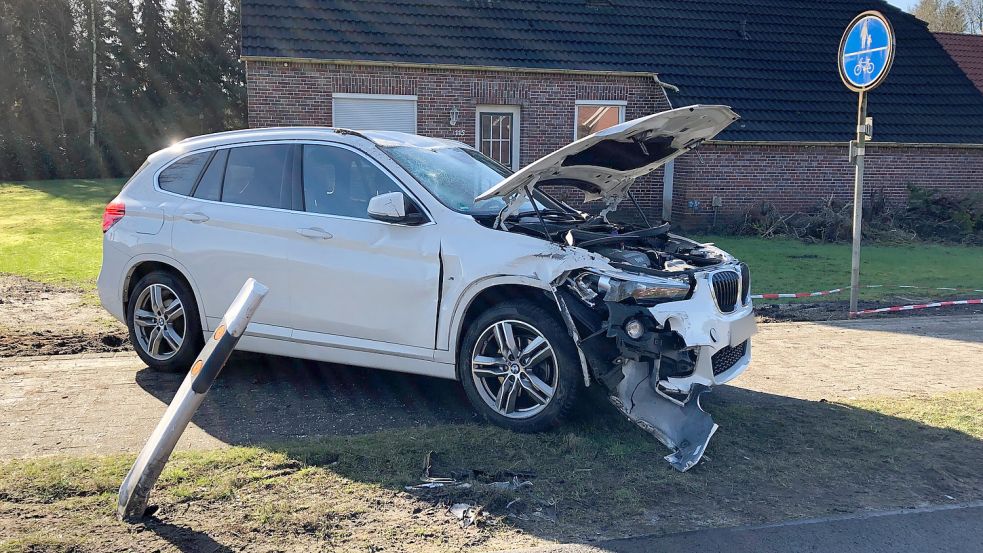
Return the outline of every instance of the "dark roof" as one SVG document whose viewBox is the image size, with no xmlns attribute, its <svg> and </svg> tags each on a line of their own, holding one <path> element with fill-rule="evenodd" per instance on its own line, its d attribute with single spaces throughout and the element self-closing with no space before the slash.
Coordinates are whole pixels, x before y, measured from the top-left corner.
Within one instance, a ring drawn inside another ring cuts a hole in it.
<svg viewBox="0 0 983 553">
<path fill-rule="evenodd" d="M 983 35 L 976 35 L 953 33 L 934 33 L 939 42 L 980 91 L 983 92 Z"/>
<path fill-rule="evenodd" d="M 644 72 L 658 73 L 663 81 L 679 86 L 681 92 L 669 94 L 674 105 L 709 103 L 730 105 L 744 118 L 718 138 L 735 140 L 846 141 L 855 131 L 856 96 L 841 84 L 835 65 L 841 32 L 856 14 L 869 9 L 879 9 L 891 20 L 897 35 L 898 48 L 894 68 L 883 85 L 870 94 L 869 111 L 875 119 L 874 140 L 916 143 L 983 143 L 983 97 L 921 22 L 880 0 L 608 0 L 242 0 L 242 54 L 248 57 L 333 59 L 428 64 Z"/>
</svg>

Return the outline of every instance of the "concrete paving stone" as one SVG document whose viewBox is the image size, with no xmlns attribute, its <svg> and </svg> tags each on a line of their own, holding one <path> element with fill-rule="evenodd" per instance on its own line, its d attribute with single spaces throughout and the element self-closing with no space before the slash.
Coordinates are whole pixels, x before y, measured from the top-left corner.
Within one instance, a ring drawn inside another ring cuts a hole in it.
<svg viewBox="0 0 983 553">
<path fill-rule="evenodd" d="M 475 420 L 456 382 L 265 356 L 236 354 L 217 382 L 179 445 L 179 449 L 215 448 L 222 445 L 282 440 L 289 437 L 361 433 L 378 429 Z M 983 388 L 983 316 L 929 317 L 822 323 L 759 324 L 759 333 L 753 340 L 751 369 L 731 383 L 735 387 L 789 397 L 814 400 L 889 395 L 931 394 Z M 0 358 L 0 458 L 86 452 L 99 453 L 138 452 L 157 423 L 181 381 L 180 375 L 149 371 L 132 351 L 113 354 Z"/>
</svg>

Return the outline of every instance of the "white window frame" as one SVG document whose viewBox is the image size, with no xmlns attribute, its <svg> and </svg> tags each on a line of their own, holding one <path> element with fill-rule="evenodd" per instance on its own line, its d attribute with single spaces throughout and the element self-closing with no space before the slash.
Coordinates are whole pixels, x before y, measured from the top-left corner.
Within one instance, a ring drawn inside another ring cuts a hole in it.
<svg viewBox="0 0 983 553">
<path fill-rule="evenodd" d="M 511 169 L 516 172 L 520 167 L 519 157 L 520 151 L 521 108 L 517 105 L 498 105 L 485 104 L 476 106 L 475 119 L 475 139 L 474 146 L 479 152 L 481 149 L 481 118 L 482 114 L 491 113 L 509 113 L 513 115 L 512 136 Z"/>
<path fill-rule="evenodd" d="M 579 118 L 579 111 L 581 106 L 617 107 L 619 113 L 618 124 L 625 122 L 625 116 L 627 101 L 623 100 L 576 100 L 573 123 L 573 137 L 574 141 L 578 140 L 577 134 L 577 130 Z"/>
<path fill-rule="evenodd" d="M 419 104 L 417 95 L 402 95 L 380 94 L 346 93 L 332 93 L 331 102 L 332 100 L 332 124 L 334 127 L 334 115 L 337 111 L 335 103 L 335 99 L 353 99 L 376 100 L 393 100 L 412 101 L 416 104 L 413 114 L 413 120 L 414 132 L 418 132 L 419 128 Z"/>
</svg>

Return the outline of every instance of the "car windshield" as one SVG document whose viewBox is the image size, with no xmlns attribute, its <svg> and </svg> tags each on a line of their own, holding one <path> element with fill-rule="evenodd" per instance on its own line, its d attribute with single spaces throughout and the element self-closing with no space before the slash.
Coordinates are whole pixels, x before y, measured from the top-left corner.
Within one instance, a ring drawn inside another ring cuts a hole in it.
<svg viewBox="0 0 983 553">
<path fill-rule="evenodd" d="M 449 147 L 425 148 L 413 146 L 391 146 L 381 148 L 426 188 L 433 195 L 445 205 L 458 212 L 482 215 L 497 213 L 504 208 L 506 202 L 497 197 L 475 203 L 475 198 L 495 185 L 511 174 L 509 170 L 490 159 L 475 151 L 464 147 Z M 532 205 L 527 201 L 519 210 L 532 209 Z"/>
</svg>

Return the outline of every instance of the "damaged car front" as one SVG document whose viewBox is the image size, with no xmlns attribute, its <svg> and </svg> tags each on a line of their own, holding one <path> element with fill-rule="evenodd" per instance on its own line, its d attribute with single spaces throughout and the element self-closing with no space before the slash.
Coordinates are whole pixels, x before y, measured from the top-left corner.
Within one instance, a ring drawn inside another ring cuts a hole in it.
<svg viewBox="0 0 983 553">
<path fill-rule="evenodd" d="M 477 201 L 501 197 L 505 206 L 489 224 L 498 229 L 543 237 L 571 250 L 585 250 L 603 258 L 563 272 L 550 282 L 555 300 L 591 378 L 608 388 L 610 401 L 630 419 L 673 450 L 665 459 L 682 472 L 698 463 L 718 426 L 700 406 L 700 397 L 712 387 L 737 377 L 750 364 L 750 338 L 755 331 L 748 267 L 721 249 L 670 233 L 668 223 L 650 225 L 639 208 L 640 223 L 613 222 L 613 214 L 626 199 L 637 206 L 630 192 L 633 182 L 719 133 L 739 117 L 726 106 L 692 106 L 659 113 L 617 125 L 568 145 L 513 174 L 478 197 Z M 541 187 L 568 186 L 583 191 L 585 202 L 600 201 L 604 204 L 600 214 L 592 217 L 548 196 Z"/>
</svg>

